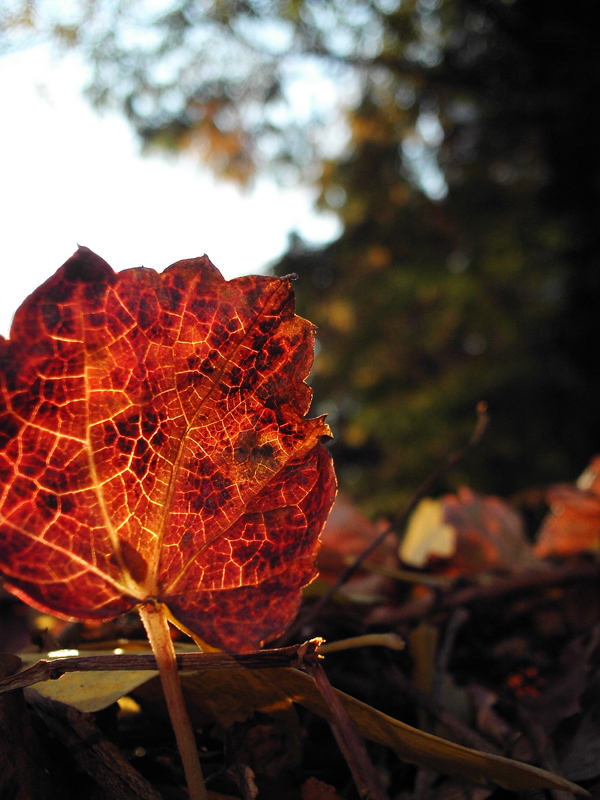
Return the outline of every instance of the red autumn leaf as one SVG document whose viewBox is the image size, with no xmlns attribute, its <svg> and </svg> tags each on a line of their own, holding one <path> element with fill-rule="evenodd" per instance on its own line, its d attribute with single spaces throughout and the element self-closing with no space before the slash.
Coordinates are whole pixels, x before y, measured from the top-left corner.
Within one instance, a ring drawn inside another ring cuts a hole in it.
<svg viewBox="0 0 600 800">
<path fill-rule="evenodd" d="M 247 649 L 282 631 L 296 613 L 301 588 L 314 578 L 319 533 L 336 493 L 331 458 L 319 440 L 330 433 L 322 418 L 305 420 L 312 393 L 304 382 L 313 361 L 313 325 L 295 315 L 291 282 L 261 275 L 226 281 L 206 257 L 176 263 L 161 274 L 142 268 L 117 273 L 87 248 L 81 248 L 16 312 L 9 341 L 0 337 L 0 567 L 8 590 L 45 612 L 86 621 L 116 617 L 152 597 L 167 604 L 173 616 L 205 640 L 228 649 Z"/>
<path fill-rule="evenodd" d="M 578 480 L 575 486 L 567 485 L 552 486 L 547 493 L 547 500 L 550 511 L 543 521 L 534 553 L 541 558 L 553 555 L 564 557 L 588 551 L 597 551 L 600 547 L 600 456 L 596 456 Z"/>
</svg>

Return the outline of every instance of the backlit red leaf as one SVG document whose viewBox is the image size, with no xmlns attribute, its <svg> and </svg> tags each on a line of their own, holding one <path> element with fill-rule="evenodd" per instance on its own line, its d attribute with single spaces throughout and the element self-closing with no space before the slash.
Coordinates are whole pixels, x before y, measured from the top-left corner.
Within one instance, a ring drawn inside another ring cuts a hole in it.
<svg viewBox="0 0 600 800">
<path fill-rule="evenodd" d="M 261 275 L 226 281 L 206 257 L 176 263 L 161 274 L 142 268 L 117 273 L 87 248 L 80 248 L 16 313 L 9 340 L 0 339 L 0 565 L 7 589 L 46 612 L 82 620 L 105 619 L 128 611 L 150 597 L 166 603 L 175 617 L 207 641 L 229 649 L 245 649 L 281 631 L 295 614 L 301 588 L 314 577 L 318 535 L 336 493 L 331 459 L 320 441 L 330 431 L 322 419 L 305 420 L 312 394 L 304 382 L 313 361 L 313 325 L 295 315 L 291 282 Z"/>
</svg>

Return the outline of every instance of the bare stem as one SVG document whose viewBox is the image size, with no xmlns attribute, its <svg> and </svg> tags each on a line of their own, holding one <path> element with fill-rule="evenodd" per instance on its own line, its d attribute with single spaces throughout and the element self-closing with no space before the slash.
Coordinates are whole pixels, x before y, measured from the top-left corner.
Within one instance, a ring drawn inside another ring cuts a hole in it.
<svg viewBox="0 0 600 800">
<path fill-rule="evenodd" d="M 370 759 L 364 743 L 354 729 L 343 704 L 333 688 L 320 664 L 316 662 L 306 666 L 307 670 L 312 677 L 335 722 L 330 723 L 334 736 L 349 767 L 362 800 L 390 800 L 384 788 L 379 774 Z"/>
<path fill-rule="evenodd" d="M 139 607 L 139 613 L 147 633 L 150 644 L 156 660 L 169 713 L 183 765 L 191 800 L 208 800 L 192 727 L 185 706 L 177 668 L 176 657 L 170 633 L 164 605 L 160 604 L 147 603 Z"/>
<path fill-rule="evenodd" d="M 403 650 L 405 646 L 404 640 L 398 635 L 389 631 L 388 633 L 378 633 L 368 634 L 337 641 L 331 643 L 323 644 L 319 647 L 319 653 L 323 654 L 370 646 L 381 646 L 396 650 Z"/>
</svg>

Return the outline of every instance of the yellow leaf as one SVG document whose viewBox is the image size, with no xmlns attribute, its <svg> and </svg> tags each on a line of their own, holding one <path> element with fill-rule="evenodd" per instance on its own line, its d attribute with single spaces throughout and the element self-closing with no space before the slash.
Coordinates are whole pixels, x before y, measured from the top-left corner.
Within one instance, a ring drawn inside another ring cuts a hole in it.
<svg viewBox="0 0 600 800">
<path fill-rule="evenodd" d="M 410 518 L 405 536 L 401 544 L 399 554 L 400 558 L 405 564 L 418 568 L 424 567 L 430 556 L 436 556 L 442 558 L 450 558 L 456 550 L 456 532 L 453 526 L 444 522 L 443 504 L 439 501 L 426 498 L 420 502 Z"/>
<path fill-rule="evenodd" d="M 57 680 L 51 680 L 38 683 L 32 687 L 43 696 L 70 705 L 81 711 L 91 713 L 104 709 L 160 673 L 156 670 L 141 670 L 139 671 L 112 671 L 72 672 L 64 674 Z M 47 653 L 21 653 L 22 669 L 30 667 L 41 659 L 50 660 L 61 656 Z M 103 650 L 87 651 L 69 651 L 67 655 L 106 655 L 112 651 Z M 59 651 L 64 658 L 67 651 Z M 149 652 L 147 648 L 142 652 Z"/>
</svg>

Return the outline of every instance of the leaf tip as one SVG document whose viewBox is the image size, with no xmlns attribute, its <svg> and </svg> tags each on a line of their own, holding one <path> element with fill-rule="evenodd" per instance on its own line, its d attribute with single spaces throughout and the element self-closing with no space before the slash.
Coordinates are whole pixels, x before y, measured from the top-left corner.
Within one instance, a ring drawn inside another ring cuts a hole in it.
<svg viewBox="0 0 600 800">
<path fill-rule="evenodd" d="M 105 281 L 112 283 L 115 278 L 115 274 L 112 268 L 107 262 L 87 247 L 78 244 L 78 250 L 67 260 L 63 266 L 64 271 L 63 275 L 66 280 L 73 283 L 97 283 Z"/>
</svg>

